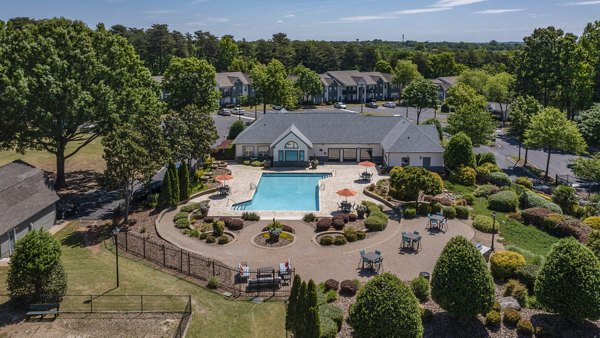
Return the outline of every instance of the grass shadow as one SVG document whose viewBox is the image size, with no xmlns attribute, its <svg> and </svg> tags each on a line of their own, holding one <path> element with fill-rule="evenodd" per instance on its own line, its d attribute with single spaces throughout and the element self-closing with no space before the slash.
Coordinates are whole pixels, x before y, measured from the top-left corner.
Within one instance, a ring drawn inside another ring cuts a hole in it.
<svg viewBox="0 0 600 338">
<path fill-rule="evenodd" d="M 553 332 L 555 337 L 567 337 L 590 338 L 595 338 L 600 336 L 600 328 L 592 322 L 586 320 L 578 322 L 572 322 L 557 314 L 542 313 L 538 314 L 531 315 L 531 321 L 534 327 L 543 326 L 549 328 L 551 332 Z"/>
<path fill-rule="evenodd" d="M 430 323 L 424 325 L 424 337 L 456 337 L 485 338 L 490 337 L 490 333 L 482 322 L 478 318 L 474 318 L 459 320 L 445 312 L 435 313 Z"/>
</svg>

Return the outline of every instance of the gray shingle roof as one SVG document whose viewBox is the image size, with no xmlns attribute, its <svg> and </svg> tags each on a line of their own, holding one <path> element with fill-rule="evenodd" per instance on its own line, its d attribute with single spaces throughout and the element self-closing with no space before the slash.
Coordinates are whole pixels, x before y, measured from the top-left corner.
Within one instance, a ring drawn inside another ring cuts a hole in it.
<svg viewBox="0 0 600 338">
<path fill-rule="evenodd" d="M 42 171 L 22 161 L 18 160 L 0 167 L 0 211 L 0 235 L 25 221 L 36 214 L 59 200 L 59 198 L 55 192 L 48 184 L 44 178 Z"/>
<path fill-rule="evenodd" d="M 264 115 L 236 137 L 234 144 L 271 144 L 289 130 L 294 127 L 313 144 L 381 144 L 386 151 L 397 152 L 439 152 L 443 151 L 437 138 L 437 132 L 434 126 L 414 126 L 405 118 L 401 116 L 364 116 L 354 113 L 305 112 L 301 113 L 286 113 L 272 113 Z"/>
<path fill-rule="evenodd" d="M 239 79 L 242 84 L 246 85 L 251 83 L 250 79 L 248 75 L 241 72 L 222 72 L 220 73 L 216 73 L 216 78 L 217 84 L 219 88 L 223 88 L 232 87 L 237 80 Z"/>
</svg>

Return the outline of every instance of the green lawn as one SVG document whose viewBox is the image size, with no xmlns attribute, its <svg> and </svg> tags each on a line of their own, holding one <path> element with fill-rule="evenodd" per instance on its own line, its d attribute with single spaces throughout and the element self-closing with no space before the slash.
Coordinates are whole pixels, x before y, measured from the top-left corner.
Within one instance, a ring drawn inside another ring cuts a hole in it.
<svg viewBox="0 0 600 338">
<path fill-rule="evenodd" d="M 66 160 L 65 167 L 66 171 L 87 170 L 91 170 L 99 172 L 103 171 L 105 167 L 105 162 L 102 157 L 103 153 L 103 147 L 99 137 L 80 150 L 72 157 Z M 13 161 L 17 159 L 21 159 L 43 170 L 56 172 L 56 159 L 54 155 L 43 150 L 36 150 L 34 151 L 29 151 L 24 154 L 19 154 L 14 151 L 0 151 L 0 166 Z M 67 154 L 74 150 L 82 142 L 72 142 L 67 147 L 66 152 Z"/>
<path fill-rule="evenodd" d="M 82 235 L 73 231 L 76 225 L 70 225 L 55 235 L 63 244 L 62 260 L 68 276 L 68 294 L 101 294 L 105 292 L 118 295 L 129 294 L 175 294 L 192 295 L 193 313 L 188 332 L 188 337 L 280 337 L 285 336 L 284 326 L 285 310 L 283 302 L 269 301 L 258 305 L 245 301 L 236 301 L 226 300 L 220 295 L 136 261 L 121 257 L 120 264 L 121 279 L 119 290 L 111 290 L 115 284 L 115 255 L 102 244 L 94 249 L 83 247 L 84 239 Z M 0 280 L 6 280 L 7 267 L 0 267 Z M 0 294 L 6 294 L 5 283 L 0 283 Z"/>
<path fill-rule="evenodd" d="M 499 228 L 499 232 L 503 240 L 504 245 L 511 245 L 531 252 L 536 255 L 546 255 L 553 244 L 560 239 L 532 226 L 528 226 L 507 217 L 507 213 L 497 212 L 497 219 Z M 479 215 L 484 215 L 491 216 L 492 211 L 488 209 L 488 202 L 486 198 L 476 198 L 472 211 L 472 216 Z M 470 193 L 474 191 L 474 187 L 468 187 L 452 183 L 448 181 L 444 181 L 444 185 L 448 190 L 459 194 Z"/>
</svg>

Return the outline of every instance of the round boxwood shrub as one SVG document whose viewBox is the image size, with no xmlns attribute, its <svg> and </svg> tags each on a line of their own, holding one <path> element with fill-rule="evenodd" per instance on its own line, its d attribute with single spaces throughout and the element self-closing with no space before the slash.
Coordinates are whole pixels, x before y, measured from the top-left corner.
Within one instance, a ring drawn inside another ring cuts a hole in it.
<svg viewBox="0 0 600 338">
<path fill-rule="evenodd" d="M 468 205 L 473 205 L 475 198 L 474 194 L 470 193 L 466 193 L 464 194 L 463 194 L 462 198 L 466 201 Z"/>
<path fill-rule="evenodd" d="M 500 191 L 500 190 L 497 186 L 489 184 L 485 184 L 487 185 L 482 185 L 476 188 L 473 194 L 477 197 L 486 197 L 490 195 L 492 195 Z"/>
<path fill-rule="evenodd" d="M 478 230 L 487 233 L 492 233 L 493 229 L 493 220 L 491 217 L 483 215 L 477 215 L 473 220 L 473 227 Z M 497 229 L 498 224 L 496 224 L 496 232 L 498 231 L 498 227 Z"/>
<path fill-rule="evenodd" d="M 423 327 L 421 319 L 419 304 L 416 298 L 409 288 L 397 277 L 389 273 L 384 273 L 373 278 L 361 289 L 356 298 L 356 302 L 350 311 L 349 321 L 354 330 L 354 337 L 421 337 L 423 333 Z"/>
<path fill-rule="evenodd" d="M 600 318 L 600 261 L 590 250 L 573 238 L 564 238 L 554 245 L 548 254 L 538 274 L 534 289 L 537 299 L 542 306 L 571 320 L 590 319 L 594 320 Z"/>
<path fill-rule="evenodd" d="M 339 283 L 337 280 L 333 279 L 329 279 L 325 281 L 324 285 L 325 291 L 333 290 L 337 291 L 339 287 Z"/>
<path fill-rule="evenodd" d="M 448 206 L 443 208 L 443 213 L 444 217 L 449 218 L 447 219 L 452 219 L 456 218 L 457 213 L 456 208 L 451 206 Z"/>
<path fill-rule="evenodd" d="M 344 219 L 338 218 L 337 217 L 333 219 L 332 223 L 333 227 L 337 230 L 341 230 L 344 228 L 345 224 L 343 220 Z"/>
<path fill-rule="evenodd" d="M 441 212 L 443 207 L 441 203 L 437 202 L 434 202 L 430 204 L 431 208 L 431 212 L 434 213 Z"/>
<path fill-rule="evenodd" d="M 530 321 L 525 319 L 522 319 L 517 322 L 517 332 L 522 335 L 529 337 L 533 336 L 534 330 L 533 326 Z"/>
<path fill-rule="evenodd" d="M 489 312 L 492 308 L 495 299 L 493 279 L 481 254 L 474 245 L 461 235 L 453 238 L 448 242 L 437 261 L 432 274 L 431 295 L 436 302 L 451 315 L 461 318 L 467 318 L 474 317 L 480 314 Z"/>
<path fill-rule="evenodd" d="M 341 282 L 340 287 L 340 293 L 341 295 L 350 296 L 354 296 L 358 290 L 358 286 L 354 281 L 350 280 L 345 280 Z"/>
<path fill-rule="evenodd" d="M 244 223 L 242 219 L 226 217 L 220 219 L 229 230 L 237 231 L 242 229 L 244 225 Z"/>
<path fill-rule="evenodd" d="M 430 292 L 430 286 L 429 281 L 425 278 L 420 276 L 413 279 L 410 284 L 412 290 L 415 295 L 420 302 L 426 302 L 429 300 Z"/>
<path fill-rule="evenodd" d="M 320 236 L 319 243 L 324 246 L 329 246 L 333 244 L 334 242 L 334 240 L 332 236 L 328 235 L 325 235 L 321 237 Z"/>
<path fill-rule="evenodd" d="M 187 218 L 182 218 L 175 221 L 175 226 L 180 229 L 184 229 L 189 228 L 190 223 Z"/>
<path fill-rule="evenodd" d="M 344 229 L 344 236 L 348 242 L 353 242 L 357 240 L 358 239 L 357 230 L 351 227 L 348 227 Z"/>
<path fill-rule="evenodd" d="M 359 217 L 355 214 L 351 213 L 352 214 L 348 214 L 348 218 L 349 222 L 355 222 L 358 218 Z"/>
<path fill-rule="evenodd" d="M 416 209 L 411 207 L 404 209 L 403 216 L 404 218 L 411 219 L 416 217 Z"/>
<path fill-rule="evenodd" d="M 600 216 L 590 216 L 592 217 L 588 217 L 582 222 L 585 224 L 596 230 L 600 230 Z"/>
<path fill-rule="evenodd" d="M 511 183 L 510 177 L 506 174 L 502 172 L 492 172 L 489 179 L 491 183 L 497 186 L 501 187 L 506 186 L 510 186 L 512 182 Z"/>
<path fill-rule="evenodd" d="M 349 221 L 349 215 L 344 213 L 340 213 L 342 214 L 337 214 L 334 218 L 334 219 L 337 218 L 342 219 L 345 224 L 347 224 Z"/>
<path fill-rule="evenodd" d="M 357 238 L 358 240 L 362 240 L 366 238 L 367 236 L 366 232 L 362 231 L 358 231 L 356 232 Z"/>
<path fill-rule="evenodd" d="M 507 191 L 502 191 L 490 196 L 488 199 L 489 203 L 489 208 L 493 210 L 504 212 L 512 212 L 516 211 L 518 204 L 518 197 L 515 192 L 510 190 L 505 190 Z"/>
<path fill-rule="evenodd" d="M 214 219 L 214 217 L 210 216 L 208 216 L 204 218 L 204 222 L 207 223 L 213 223 Z"/>
<path fill-rule="evenodd" d="M 343 245 L 347 243 L 346 237 L 344 236 L 336 236 L 334 240 L 334 245 Z"/>
<path fill-rule="evenodd" d="M 516 325 L 521 319 L 521 317 L 520 312 L 514 309 L 505 309 L 504 311 L 503 320 L 504 324 L 510 326 L 516 326 Z"/>
<path fill-rule="evenodd" d="M 492 152 L 486 152 L 482 153 L 476 154 L 476 159 L 477 165 L 482 165 L 487 163 L 491 164 L 496 165 L 496 161 L 495 156 Z"/>
<path fill-rule="evenodd" d="M 206 243 L 214 243 L 216 242 L 216 238 L 214 236 L 210 235 L 206 238 Z"/>
<path fill-rule="evenodd" d="M 450 176 L 450 180 L 455 183 L 467 186 L 475 186 L 476 182 L 476 172 L 473 168 L 465 166 L 461 166 L 453 171 Z"/>
<path fill-rule="evenodd" d="M 495 328 L 499 326 L 501 322 L 501 315 L 499 311 L 491 310 L 493 311 L 488 312 L 485 317 L 485 324 L 486 326 L 491 328 Z"/>
<path fill-rule="evenodd" d="M 320 319 L 328 319 L 332 320 L 335 324 L 336 328 L 336 334 L 341 328 L 343 321 L 344 317 L 344 313 L 343 309 L 337 306 L 330 304 L 324 304 L 319 306 L 319 315 Z M 323 337 L 323 334 L 320 336 Z"/>
<path fill-rule="evenodd" d="M 469 217 L 469 210 L 467 207 L 463 206 L 457 206 L 455 207 L 456 213 L 456 217 L 460 219 L 468 219 Z"/>
<path fill-rule="evenodd" d="M 218 239 L 218 244 L 223 245 L 223 244 L 227 244 L 229 242 L 229 238 L 226 236 L 220 236 Z"/>
<path fill-rule="evenodd" d="M 533 188 L 533 184 L 532 180 L 527 177 L 519 177 L 515 180 L 515 184 L 520 185 L 526 188 L 531 189 Z"/>
<path fill-rule="evenodd" d="M 214 276 L 210 276 L 207 283 L 207 287 L 210 289 L 217 289 L 219 286 L 219 279 L 216 277 Z"/>
<path fill-rule="evenodd" d="M 491 272 L 494 277 L 499 279 L 504 280 L 515 277 L 517 269 L 518 269 L 526 265 L 525 257 L 519 253 L 511 251 L 498 251 L 493 254 L 490 259 L 490 268 Z"/>
<path fill-rule="evenodd" d="M 388 222 L 388 217 L 382 212 L 373 212 L 365 219 L 364 223 L 365 227 L 370 231 L 381 231 L 385 230 L 386 227 Z"/>
<path fill-rule="evenodd" d="M 318 231 L 326 231 L 330 229 L 332 225 L 332 218 L 325 217 L 318 220 L 316 224 L 317 230 Z"/>
</svg>

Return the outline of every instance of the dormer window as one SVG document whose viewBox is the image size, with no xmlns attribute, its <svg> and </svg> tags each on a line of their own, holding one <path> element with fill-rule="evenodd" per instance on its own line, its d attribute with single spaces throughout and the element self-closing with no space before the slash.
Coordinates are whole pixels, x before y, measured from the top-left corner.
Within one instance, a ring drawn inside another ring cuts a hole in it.
<svg viewBox="0 0 600 338">
<path fill-rule="evenodd" d="M 285 144 L 285 149 L 298 149 L 299 147 L 297 143 L 293 141 L 290 141 Z"/>
</svg>

